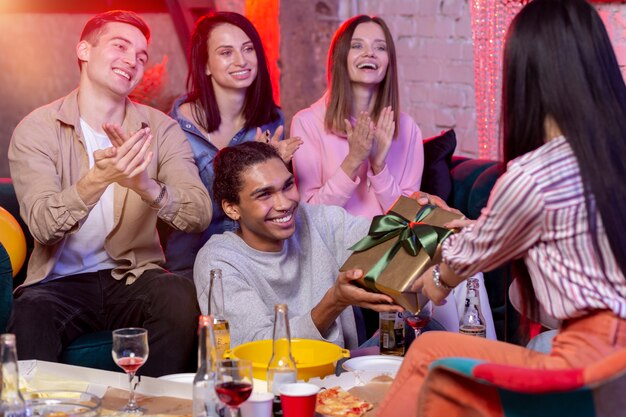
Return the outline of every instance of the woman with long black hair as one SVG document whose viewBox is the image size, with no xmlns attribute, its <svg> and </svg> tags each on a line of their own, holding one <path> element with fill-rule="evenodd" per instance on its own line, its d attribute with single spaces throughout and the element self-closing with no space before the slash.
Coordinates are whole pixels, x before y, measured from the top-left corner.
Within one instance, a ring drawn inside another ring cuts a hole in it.
<svg viewBox="0 0 626 417">
<path fill-rule="evenodd" d="M 626 183 L 626 165 L 623 160 L 626 150 L 626 87 L 604 25 L 596 10 L 584 0 L 533 0 L 512 21 L 506 41 L 503 68 L 502 131 L 507 171 L 498 181 L 480 218 L 474 222 L 457 222 L 448 226 L 465 226 L 461 233 L 454 235 L 443 243 L 443 261 L 419 278 L 415 287 L 436 303 L 445 298 L 451 288 L 476 271 L 489 270 L 509 260 L 522 259 L 527 270 L 524 287 L 528 306 L 538 303 L 552 316 L 563 321 L 549 354 L 541 353 L 518 346 L 450 333 L 427 333 L 417 339 L 409 351 L 389 393 L 379 409 L 379 416 L 458 415 L 460 404 L 469 401 L 477 402 L 480 398 L 463 398 L 440 385 L 434 376 L 425 380 L 431 361 L 444 357 L 468 357 L 497 363 L 542 369 L 565 369 L 586 367 L 626 347 Z M 465 396 L 481 396 L 476 391 L 467 390 Z"/>
</svg>

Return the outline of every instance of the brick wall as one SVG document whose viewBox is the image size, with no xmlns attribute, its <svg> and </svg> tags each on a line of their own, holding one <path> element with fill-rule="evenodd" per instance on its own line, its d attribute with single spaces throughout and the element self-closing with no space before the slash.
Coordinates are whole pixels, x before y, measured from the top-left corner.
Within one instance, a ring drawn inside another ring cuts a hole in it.
<svg viewBox="0 0 626 417">
<path fill-rule="evenodd" d="M 607 28 L 608 32 L 613 44 L 622 73 L 626 78 L 626 4 L 612 4 L 598 4 L 596 7 Z"/>
<path fill-rule="evenodd" d="M 360 13 L 380 15 L 387 23 L 393 34 L 398 55 L 402 109 L 413 117 L 421 128 L 425 138 L 439 133 L 442 129 L 455 128 L 459 142 L 456 153 L 472 156 L 477 156 L 475 120 L 474 77 L 470 10 L 467 0 L 363 0 L 358 3 Z"/>
</svg>

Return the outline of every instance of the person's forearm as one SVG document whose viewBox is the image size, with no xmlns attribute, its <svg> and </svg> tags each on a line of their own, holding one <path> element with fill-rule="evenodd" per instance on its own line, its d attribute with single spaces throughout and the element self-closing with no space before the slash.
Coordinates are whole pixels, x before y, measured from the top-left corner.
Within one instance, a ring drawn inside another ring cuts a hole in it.
<svg viewBox="0 0 626 417">
<path fill-rule="evenodd" d="M 347 306 L 337 302 L 336 297 L 333 296 L 334 287 L 331 287 L 320 301 L 311 311 L 311 317 L 313 322 L 320 333 L 320 334 L 324 335 Z"/>
<path fill-rule="evenodd" d="M 82 201 L 88 206 L 95 205 L 105 191 L 109 183 L 98 179 L 94 174 L 93 170 L 89 170 L 88 173 L 77 182 L 76 187 L 77 192 Z"/>
<path fill-rule="evenodd" d="M 162 186 L 155 179 L 149 178 L 144 186 L 142 183 L 138 188 L 134 190 L 142 199 L 144 201 L 150 204 L 158 199 L 161 193 Z M 164 194 L 158 201 L 157 207 L 161 207 L 165 204 L 167 195 L 167 189 L 165 189 Z"/>
<path fill-rule="evenodd" d="M 356 160 L 348 154 L 340 166 L 346 175 L 353 181 L 356 179 L 359 168 L 363 162 L 363 161 Z"/>
<path fill-rule="evenodd" d="M 463 276 L 458 275 L 443 261 L 440 265 L 440 280 L 446 285 L 451 287 L 455 287 L 468 278 Z"/>
</svg>

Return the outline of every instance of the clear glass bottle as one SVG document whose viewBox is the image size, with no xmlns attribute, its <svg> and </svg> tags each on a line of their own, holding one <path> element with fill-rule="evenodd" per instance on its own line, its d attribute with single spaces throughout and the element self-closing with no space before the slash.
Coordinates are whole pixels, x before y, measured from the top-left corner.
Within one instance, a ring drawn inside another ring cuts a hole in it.
<svg viewBox="0 0 626 417">
<path fill-rule="evenodd" d="M 193 417 L 219 417 L 222 406 L 215 392 L 215 361 L 216 357 L 214 336 L 212 328 L 212 320 L 211 316 L 200 315 L 199 320 L 199 326 L 198 333 L 199 337 L 198 358 L 198 369 L 193 381 L 192 408 Z"/>
<path fill-rule="evenodd" d="M 399 313 L 393 312 L 381 312 L 379 315 L 379 342 L 380 354 L 385 355 L 389 355 L 400 356 L 404 355 L 404 345 L 405 335 L 404 322 Z"/>
<path fill-rule="evenodd" d="M 0 394 L 0 416 L 5 417 L 26 417 L 26 409 L 25 402 L 19 390 L 19 378 L 16 347 L 16 339 L 14 334 L 2 334 L 0 337 L 0 355 L 2 362 L 1 368 L 2 380 L 2 386 Z"/>
<path fill-rule="evenodd" d="M 222 359 L 225 351 L 230 349 L 230 336 L 229 323 L 225 317 L 225 312 L 224 295 L 221 269 L 212 269 L 210 272 L 210 278 L 209 299 L 208 314 L 213 316 L 213 329 L 215 337 L 217 358 Z"/>
<path fill-rule="evenodd" d="M 459 327 L 459 332 L 463 334 L 486 338 L 486 323 L 481 311 L 479 296 L 479 290 L 480 284 L 478 279 L 474 277 L 469 277 L 466 284 L 467 289 L 467 293 L 464 313 L 460 320 Z"/>
<path fill-rule="evenodd" d="M 280 407 L 279 392 L 282 385 L 296 382 L 297 378 L 297 370 L 294 358 L 291 353 L 291 340 L 288 316 L 288 308 L 286 304 L 275 304 L 275 312 L 273 334 L 273 346 L 272 355 L 268 364 L 267 375 L 268 392 L 273 393 L 275 397 L 274 404 L 274 415 L 278 416 L 282 415 L 282 411 Z"/>
</svg>

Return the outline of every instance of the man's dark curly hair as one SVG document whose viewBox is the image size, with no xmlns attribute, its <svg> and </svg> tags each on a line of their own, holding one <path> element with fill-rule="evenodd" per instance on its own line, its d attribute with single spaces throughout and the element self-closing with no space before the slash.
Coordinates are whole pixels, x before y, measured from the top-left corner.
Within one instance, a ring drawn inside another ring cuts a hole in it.
<svg viewBox="0 0 626 417">
<path fill-rule="evenodd" d="M 273 158 L 276 158 L 282 161 L 279 154 L 273 146 L 263 142 L 249 141 L 233 146 L 224 148 L 218 152 L 213 162 L 214 170 L 213 196 L 220 207 L 223 200 L 236 204 L 239 204 L 239 193 L 243 187 L 243 182 L 242 175 L 246 169 L 252 166 L 266 161 Z"/>
</svg>

